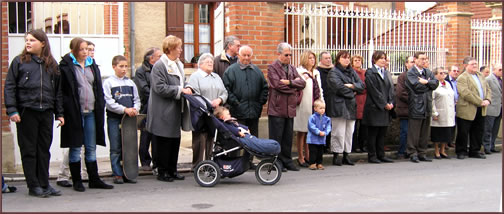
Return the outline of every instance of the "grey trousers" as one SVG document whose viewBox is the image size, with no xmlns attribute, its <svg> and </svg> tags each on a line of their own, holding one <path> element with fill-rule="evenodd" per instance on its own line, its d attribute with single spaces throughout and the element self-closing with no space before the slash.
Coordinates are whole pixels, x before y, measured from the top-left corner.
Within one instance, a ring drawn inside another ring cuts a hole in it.
<svg viewBox="0 0 504 214">
<path fill-rule="evenodd" d="M 416 119 L 408 118 L 408 124 L 407 147 L 407 154 L 410 156 L 415 155 L 419 155 L 424 156 L 426 153 L 428 142 L 430 131 L 430 124 L 431 120 L 429 116 L 428 118 L 424 119 Z"/>
</svg>

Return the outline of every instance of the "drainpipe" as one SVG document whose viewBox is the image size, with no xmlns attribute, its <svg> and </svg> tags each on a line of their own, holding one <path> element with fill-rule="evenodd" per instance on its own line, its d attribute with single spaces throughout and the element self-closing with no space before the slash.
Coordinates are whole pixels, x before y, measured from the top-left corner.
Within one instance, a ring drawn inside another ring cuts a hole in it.
<svg viewBox="0 0 504 214">
<path fill-rule="evenodd" d="M 135 9 L 134 2 L 129 2 L 129 25 L 130 33 L 129 31 L 130 39 L 129 37 L 130 53 L 131 77 L 134 77 L 136 69 L 135 68 L 135 21 Z"/>
</svg>

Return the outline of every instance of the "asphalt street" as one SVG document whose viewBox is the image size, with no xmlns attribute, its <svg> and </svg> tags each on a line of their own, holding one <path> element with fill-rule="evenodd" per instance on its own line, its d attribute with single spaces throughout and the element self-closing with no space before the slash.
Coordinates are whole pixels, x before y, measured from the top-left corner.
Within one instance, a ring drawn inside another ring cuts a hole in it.
<svg viewBox="0 0 504 214">
<path fill-rule="evenodd" d="M 57 187 L 53 179 L 50 184 L 63 191 L 63 196 L 46 198 L 36 198 L 29 196 L 26 186 L 22 180 L 8 183 L 18 187 L 18 193 L 2 194 L 2 212 L 109 212 L 113 211 L 124 212 L 163 212 L 186 211 L 193 212 L 242 211 L 246 212 L 251 211 L 261 212 L 266 211 L 328 211 L 391 212 L 395 211 L 456 212 L 496 212 L 500 210 L 502 195 L 502 154 L 492 154 L 485 159 L 445 160 L 435 160 L 431 163 L 414 163 L 404 160 L 387 164 L 369 164 L 361 160 L 354 166 L 334 166 L 326 165 L 326 169 L 313 171 L 305 168 L 298 172 L 289 171 L 283 174 L 281 180 L 274 186 L 265 186 L 258 183 L 253 172 L 249 171 L 239 177 L 222 179 L 219 184 L 211 188 L 199 187 L 191 173 L 184 173 L 186 180 L 169 183 L 157 181 L 153 175 L 140 176 L 137 184 L 125 184 L 117 185 L 111 190 L 86 189 L 84 193 L 75 192 L 70 188 Z M 111 183 L 111 178 L 106 176 L 105 181 Z"/>
</svg>

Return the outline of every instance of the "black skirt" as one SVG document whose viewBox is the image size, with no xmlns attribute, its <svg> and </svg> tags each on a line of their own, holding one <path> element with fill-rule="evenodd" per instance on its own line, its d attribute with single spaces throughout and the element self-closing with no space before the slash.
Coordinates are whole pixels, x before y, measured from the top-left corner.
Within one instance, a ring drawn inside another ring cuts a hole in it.
<svg viewBox="0 0 504 214">
<path fill-rule="evenodd" d="M 453 138 L 453 131 L 455 127 L 431 127 L 431 141 L 435 143 L 448 143 L 452 142 Z"/>
</svg>

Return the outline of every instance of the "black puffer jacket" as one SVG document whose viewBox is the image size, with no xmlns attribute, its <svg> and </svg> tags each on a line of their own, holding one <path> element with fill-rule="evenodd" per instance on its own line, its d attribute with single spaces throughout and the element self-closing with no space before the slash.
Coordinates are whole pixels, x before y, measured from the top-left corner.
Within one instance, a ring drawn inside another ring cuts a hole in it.
<svg viewBox="0 0 504 214">
<path fill-rule="evenodd" d="M 327 91 L 323 91 L 325 95 L 327 92 L 326 109 L 326 113 L 328 117 L 334 118 L 338 118 L 340 117 L 349 120 L 356 120 L 356 113 L 357 109 L 355 97 L 355 93 L 362 93 L 365 87 L 364 83 L 361 80 L 351 66 L 347 66 L 347 68 L 343 68 L 339 63 L 329 73 L 327 79 Z M 355 85 L 353 90 L 345 86 L 346 83 Z"/>
<path fill-rule="evenodd" d="M 4 93 L 5 105 L 7 109 L 7 114 L 11 114 L 15 112 L 22 114 L 22 108 L 28 108 L 36 110 L 45 110 L 52 109 L 56 117 L 63 117 L 62 94 L 60 84 L 60 75 L 56 71 L 50 72 L 46 71 L 45 61 L 36 56 L 32 55 L 30 62 L 21 63 L 20 56 L 15 57 L 10 66 L 6 77 Z"/>
</svg>

